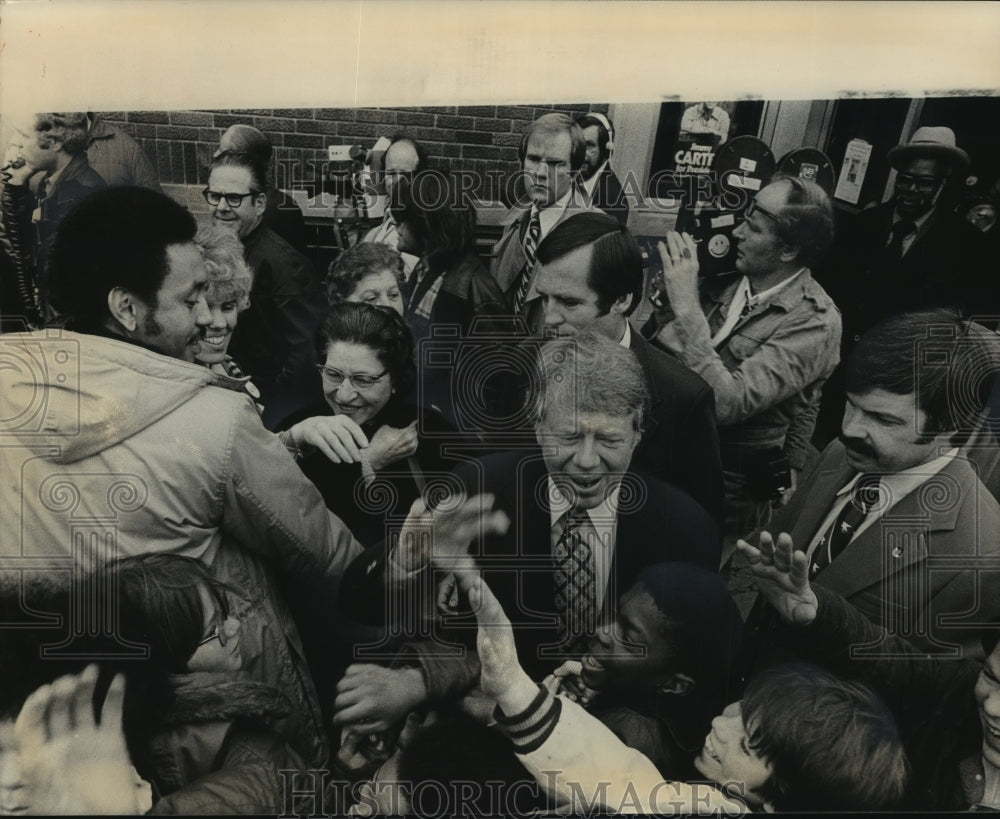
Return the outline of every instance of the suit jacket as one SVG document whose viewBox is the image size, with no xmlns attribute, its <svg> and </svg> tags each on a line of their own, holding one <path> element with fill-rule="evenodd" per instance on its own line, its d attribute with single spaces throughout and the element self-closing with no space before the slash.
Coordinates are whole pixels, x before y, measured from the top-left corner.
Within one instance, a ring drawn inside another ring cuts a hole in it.
<svg viewBox="0 0 1000 819">
<path fill-rule="evenodd" d="M 996 308 L 997 301 L 983 302 L 995 289 L 992 272 L 988 274 L 985 242 L 980 232 L 939 204 L 901 260 L 887 257 L 886 246 L 892 228 L 895 203 L 890 201 L 860 213 L 854 221 L 844 225 L 834 275 L 830 279 L 830 292 L 844 316 L 843 361 L 863 333 L 880 320 L 896 313 L 930 307 L 953 306 L 967 313 L 983 314 Z"/>
<path fill-rule="evenodd" d="M 261 224 L 243 240 L 245 258 L 254 275 L 249 308 L 241 315 L 230 345 L 231 355 L 253 379 L 261 394 L 264 424 L 270 429 L 290 414 L 313 403 L 322 392 L 316 367 L 315 337 L 326 311 L 326 298 L 309 260 L 273 231 Z"/>
<path fill-rule="evenodd" d="M 593 195 L 592 206 L 602 210 L 616 219 L 623 225 L 627 224 L 629 212 L 629 204 L 619 180 L 610 165 L 606 163 L 595 184 Z"/>
<path fill-rule="evenodd" d="M 493 493 L 495 509 L 504 510 L 512 522 L 507 532 L 474 542 L 469 550 L 513 623 L 520 661 L 530 675 L 545 674 L 566 656 L 544 656 L 543 646 L 556 647 L 558 639 L 554 597 L 550 510 L 547 488 L 548 473 L 539 450 L 491 455 L 457 469 L 456 476 L 469 493 Z M 686 494 L 652 478 L 629 472 L 624 478 L 620 497 L 611 574 L 602 610 L 606 614 L 616 612 L 617 602 L 645 566 L 664 561 L 687 561 L 715 571 L 718 565 L 720 548 L 718 529 L 702 508 Z M 366 551 L 348 568 L 342 587 L 344 611 L 356 618 L 377 622 L 385 620 L 386 604 L 384 580 L 387 549 L 383 545 Z M 448 617 L 448 625 L 470 645 L 475 643 L 476 626 L 474 616 Z"/>
<path fill-rule="evenodd" d="M 894 635 L 904 637 L 925 650 L 940 653 L 943 645 L 974 642 L 980 633 L 977 625 L 1000 615 L 1000 506 L 984 487 L 967 461 L 957 457 L 935 476 L 896 503 L 889 511 L 863 531 L 813 582 L 839 593 L 872 621 Z M 856 472 L 846 461 L 843 446 L 838 440 L 826 448 L 813 471 L 797 491 L 790 504 L 776 514 L 769 528 L 772 534 L 788 531 L 797 549 L 806 550 L 818 532 L 839 491 Z"/>
<path fill-rule="evenodd" d="M 644 433 L 634 453 L 631 469 L 646 472 L 688 493 L 705 509 L 721 528 L 723 520 L 723 480 L 713 391 L 703 379 L 646 340 L 633 327 L 630 337 L 630 348 L 636 356 L 646 376 L 650 395 L 650 411 L 646 419 Z"/>
<path fill-rule="evenodd" d="M 494 246 L 491 254 L 490 271 L 504 295 L 506 311 L 513 312 L 519 276 L 527 260 L 524 252 L 523 243 L 530 219 L 531 202 L 513 205 L 501 222 L 503 233 Z M 543 317 L 540 304 L 532 281 L 527 294 L 526 302 L 528 323 L 531 328 L 540 331 Z M 575 190 L 562 214 L 552 229 L 574 215 L 597 209 L 585 202 L 583 197 Z"/>
</svg>

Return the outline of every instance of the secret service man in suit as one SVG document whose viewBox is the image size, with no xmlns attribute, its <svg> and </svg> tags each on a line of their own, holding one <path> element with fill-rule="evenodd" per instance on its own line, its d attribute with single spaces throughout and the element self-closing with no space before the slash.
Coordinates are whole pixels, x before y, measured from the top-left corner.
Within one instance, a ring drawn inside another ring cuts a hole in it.
<svg viewBox="0 0 1000 819">
<path fill-rule="evenodd" d="M 898 315 L 879 324 L 863 336 L 845 367 L 847 402 L 840 440 L 829 445 L 791 503 L 777 514 L 769 529 L 790 536 L 796 549 L 807 553 L 810 580 L 842 595 L 874 623 L 930 653 L 947 656 L 977 639 L 981 625 L 1000 615 L 1000 507 L 958 449 L 981 422 L 992 380 L 978 377 L 988 352 L 951 310 L 939 309 Z M 742 566 L 731 577 L 742 609 L 748 600 L 740 595 L 754 589 Z M 863 648 L 877 657 L 879 644 Z"/>
<path fill-rule="evenodd" d="M 580 171 L 580 187 L 583 193 L 587 195 L 594 206 L 612 216 L 624 225 L 628 222 L 629 204 L 620 181 L 610 166 L 609 162 L 614 146 L 614 126 L 604 114 L 594 112 L 583 116 L 578 119 L 586 144 L 585 159 Z"/>
<path fill-rule="evenodd" d="M 593 330 L 635 353 L 647 382 L 650 404 L 641 439 L 635 449 L 631 468 L 644 471 L 689 493 L 721 526 L 723 517 L 723 483 L 713 391 L 702 378 L 644 339 L 627 320 L 639 304 L 643 288 L 643 265 L 640 247 L 626 228 L 604 213 L 590 212 L 575 215 L 558 224 L 539 246 L 535 286 L 542 303 L 545 335 L 571 338 L 584 330 Z"/>
<path fill-rule="evenodd" d="M 618 601 L 645 566 L 664 561 L 690 562 L 715 572 L 720 554 L 719 529 L 697 502 L 672 486 L 627 470 L 642 434 L 648 399 L 643 373 L 633 353 L 591 329 L 572 339 L 551 340 L 540 348 L 540 382 L 535 429 L 539 449 L 491 455 L 456 470 L 457 497 L 487 495 L 510 522 L 505 532 L 462 541 L 435 527 L 436 510 L 422 524 L 419 509 L 412 510 L 395 548 L 374 547 L 353 563 L 343 581 L 341 605 L 351 617 L 384 622 L 398 612 L 433 609 L 434 586 L 428 568 L 431 561 L 442 571 L 478 564 L 512 618 L 520 659 L 539 680 L 564 660 L 576 656 L 601 623 L 614 618 Z M 447 616 L 448 630 L 435 623 L 433 631 L 407 645 L 412 667 L 372 670 L 373 676 L 409 675 L 405 705 L 437 703 L 461 696 L 478 677 L 474 620 L 460 603 L 458 613 Z M 354 697 L 339 697 L 337 709 L 368 725 L 378 711 L 382 717 L 385 706 L 372 703 L 372 712 L 357 709 Z M 459 652 L 445 644 L 457 640 L 466 644 Z M 426 525 L 426 537 L 409 537 Z M 456 506 L 454 497 L 437 508 Z"/>
<path fill-rule="evenodd" d="M 526 197 L 513 205 L 502 220 L 503 232 L 491 253 L 491 272 L 505 295 L 509 312 L 524 316 L 529 326 L 537 330 L 541 325 L 540 307 L 534 285 L 535 254 L 539 244 L 557 224 L 579 211 L 592 209 L 576 188 L 580 169 L 584 163 L 586 146 L 581 128 L 571 116 L 560 113 L 542 115 L 527 128 L 520 146 L 520 156 Z"/>
</svg>

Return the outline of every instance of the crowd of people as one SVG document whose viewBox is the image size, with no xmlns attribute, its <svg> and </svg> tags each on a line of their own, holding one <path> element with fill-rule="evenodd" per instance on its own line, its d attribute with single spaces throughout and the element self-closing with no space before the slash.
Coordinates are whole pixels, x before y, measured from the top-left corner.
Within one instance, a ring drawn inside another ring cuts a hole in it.
<svg viewBox="0 0 1000 819">
<path fill-rule="evenodd" d="M 385 218 L 321 273 L 313 268 L 295 201 L 274 187 L 271 142 L 249 124 L 228 129 L 204 174 L 207 215 L 198 218 L 161 191 L 148 160 L 133 139 L 88 113 L 42 113 L 17 123 L 2 174 L 0 389 L 0 813 L 193 813 L 523 815 L 536 811 L 711 814 L 755 811 L 1000 809 L 1000 449 L 997 440 L 1000 350 L 985 274 L 993 262 L 981 227 L 949 210 L 947 188 L 970 164 L 949 127 L 920 127 L 887 157 L 896 172 L 892 199 L 845 222 L 816 181 L 777 173 L 737 210 L 735 271 L 704 276 L 696 236 L 667 231 L 652 274 L 629 224 L 629 202 L 610 164 L 615 128 L 605 115 L 547 113 L 527 126 L 519 148 L 524 195 L 510 207 L 488 259 L 478 252 L 475 202 L 406 135 L 393 139 L 384 157 Z M 653 305 L 641 327 L 633 317 L 651 291 Z"/>
</svg>

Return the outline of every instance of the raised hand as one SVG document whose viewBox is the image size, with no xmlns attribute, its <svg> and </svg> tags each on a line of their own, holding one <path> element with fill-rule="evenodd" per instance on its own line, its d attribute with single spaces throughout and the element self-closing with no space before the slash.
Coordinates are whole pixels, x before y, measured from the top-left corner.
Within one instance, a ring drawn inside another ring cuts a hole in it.
<svg viewBox="0 0 1000 819">
<path fill-rule="evenodd" d="M 505 533 L 511 521 L 503 511 L 492 511 L 494 496 L 490 494 L 474 496 L 460 503 L 452 499 L 429 512 L 421 499 L 414 502 L 401 530 L 397 558 L 404 571 L 414 571 L 426 566 L 432 557 L 441 560 L 444 568 L 449 570 L 463 564 L 471 570 L 474 566 L 472 558 L 467 556 L 469 543 L 480 536 Z"/>
<path fill-rule="evenodd" d="M 510 621 L 496 597 L 476 571 L 456 570 L 455 574 L 460 588 L 467 596 L 477 618 L 477 649 L 481 666 L 480 687 L 485 695 L 497 701 L 503 711 L 509 715 L 521 712 L 528 707 L 538 692 L 538 688 L 519 664 L 513 632 Z"/>
<path fill-rule="evenodd" d="M 743 540 L 737 540 L 737 547 L 747 560 L 755 577 L 759 590 L 786 622 L 798 625 L 806 625 L 814 621 L 818 608 L 818 601 L 810 586 L 808 578 L 808 562 L 805 552 L 796 551 L 790 535 L 782 532 L 775 543 L 769 532 L 761 532 L 758 548 Z"/>
<path fill-rule="evenodd" d="M 334 463 L 358 463 L 361 459 L 360 449 L 368 447 L 369 443 L 368 438 L 357 423 L 345 415 L 313 416 L 292 426 L 289 431 L 292 440 L 298 447 L 307 444 L 315 447 Z"/>
<path fill-rule="evenodd" d="M 140 780 L 129 758 L 122 729 L 122 712 L 125 684 L 121 674 L 115 677 L 107 693 L 99 723 L 95 720 L 93 699 L 98 673 L 97 665 L 90 665 L 81 674 L 65 676 L 39 688 L 26 699 L 15 722 L 14 731 L 20 749 L 22 774 L 28 793 L 29 812 L 39 814 L 140 814 L 151 808 L 149 785 Z"/>
<path fill-rule="evenodd" d="M 670 304 L 676 313 L 699 306 L 697 278 L 699 267 L 697 256 L 697 246 L 693 238 L 686 233 L 681 234 L 674 231 L 668 231 L 664 241 L 659 242 L 657 247 L 663 268 L 663 278 Z"/>
</svg>

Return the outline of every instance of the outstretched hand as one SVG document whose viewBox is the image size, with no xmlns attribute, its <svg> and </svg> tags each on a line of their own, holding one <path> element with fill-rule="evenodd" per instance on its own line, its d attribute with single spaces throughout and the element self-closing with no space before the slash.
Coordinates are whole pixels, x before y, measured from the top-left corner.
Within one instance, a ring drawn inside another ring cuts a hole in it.
<svg viewBox="0 0 1000 819">
<path fill-rule="evenodd" d="M 429 512 L 421 499 L 414 501 L 401 530 L 398 557 L 401 567 L 407 571 L 415 571 L 424 567 L 433 557 L 443 560 L 443 568 L 450 569 L 463 562 L 460 558 L 467 557 L 469 544 L 475 539 L 487 535 L 505 533 L 511 521 L 503 511 L 492 511 L 494 499 L 492 494 L 475 495 L 459 504 L 450 501 Z M 468 558 L 468 570 L 473 568 L 472 558 Z"/>
<path fill-rule="evenodd" d="M 484 580 L 473 570 L 456 570 L 455 574 L 460 588 L 466 595 L 477 619 L 477 650 L 481 666 L 480 687 L 485 695 L 497 701 L 503 711 L 509 715 L 517 713 L 527 708 L 538 692 L 538 688 L 519 664 L 512 626 L 500 603 Z"/>
<path fill-rule="evenodd" d="M 21 754 L 22 774 L 28 792 L 29 812 L 43 814 L 140 814 L 151 808 L 149 785 L 138 778 L 129 758 L 122 729 L 122 713 L 125 685 L 122 675 L 116 676 L 110 685 L 98 724 L 94 714 L 93 699 L 98 673 L 97 665 L 90 665 L 81 674 L 64 676 L 34 691 L 25 701 L 16 720 L 14 730 Z"/>
<path fill-rule="evenodd" d="M 807 625 L 815 619 L 818 608 L 818 601 L 809 583 L 807 555 L 794 549 L 792 538 L 786 533 L 779 534 L 776 544 L 769 532 L 761 532 L 758 549 L 743 540 L 737 540 L 737 547 L 749 563 L 760 591 L 786 622 L 798 625 Z"/>
</svg>

